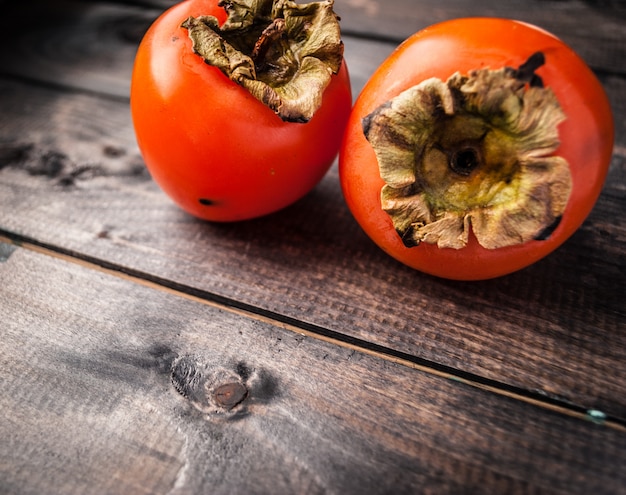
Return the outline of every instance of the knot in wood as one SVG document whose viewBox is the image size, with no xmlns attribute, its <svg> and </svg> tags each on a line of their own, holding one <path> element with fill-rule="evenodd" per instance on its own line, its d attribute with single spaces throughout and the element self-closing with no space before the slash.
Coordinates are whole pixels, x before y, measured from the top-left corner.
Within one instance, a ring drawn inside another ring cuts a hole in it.
<svg viewBox="0 0 626 495">
<path fill-rule="evenodd" d="M 216 404 L 224 409 L 229 410 L 233 408 L 245 400 L 248 394 L 248 390 L 244 384 L 237 382 L 232 382 L 221 385 L 215 388 L 213 392 L 213 398 Z"/>
</svg>

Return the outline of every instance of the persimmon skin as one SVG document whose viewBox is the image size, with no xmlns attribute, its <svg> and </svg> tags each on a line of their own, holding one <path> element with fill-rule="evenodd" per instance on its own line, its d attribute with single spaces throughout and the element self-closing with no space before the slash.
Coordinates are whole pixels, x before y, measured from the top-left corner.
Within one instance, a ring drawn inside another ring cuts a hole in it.
<svg viewBox="0 0 626 495">
<path fill-rule="evenodd" d="M 137 51 L 132 77 L 130 100 L 132 117 L 138 145 L 152 178 L 173 201 L 190 214 L 211 221 L 239 221 L 266 215 L 292 204 L 310 191 L 324 176 L 337 156 L 352 104 L 350 81 L 345 61 L 324 92 L 322 105 L 308 123 L 284 122 L 269 108 L 254 98 L 247 90 L 230 80 L 215 67 L 208 65 L 192 51 L 192 43 L 181 23 L 190 16 L 213 15 L 222 23 L 227 18 L 224 9 L 218 6 L 218 0 L 187 0 L 170 8 L 155 21 L 146 33 Z"/>
<path fill-rule="evenodd" d="M 399 261 L 413 268 L 438 277 L 460 280 L 478 280 L 499 277 L 529 266 L 555 250 L 579 228 L 591 211 L 603 187 L 613 150 L 614 127 L 610 104 L 601 84 L 586 64 L 574 51 L 553 35 L 532 25 L 512 20 L 491 18 L 465 18 L 448 21 L 428 27 L 407 39 L 382 63 L 369 80 L 358 97 L 350 117 L 340 152 L 339 167 L 340 180 L 346 203 L 357 221 L 366 233 L 380 248 Z M 556 154 L 568 160 L 573 182 L 571 196 L 558 226 L 546 240 L 533 240 L 522 244 L 494 249 L 482 248 L 471 233 L 467 246 L 461 249 L 439 248 L 435 245 L 423 243 L 415 247 L 405 247 L 394 228 L 389 215 L 381 209 L 380 191 L 383 186 L 374 150 L 363 134 L 362 119 L 378 107 L 403 91 L 429 78 L 435 77 L 445 81 L 456 72 L 466 74 L 475 69 L 510 67 L 520 67 L 534 52 L 543 52 L 547 62 L 537 70 L 545 85 L 553 90 L 567 118 L 559 127 L 560 145 Z"/>
</svg>

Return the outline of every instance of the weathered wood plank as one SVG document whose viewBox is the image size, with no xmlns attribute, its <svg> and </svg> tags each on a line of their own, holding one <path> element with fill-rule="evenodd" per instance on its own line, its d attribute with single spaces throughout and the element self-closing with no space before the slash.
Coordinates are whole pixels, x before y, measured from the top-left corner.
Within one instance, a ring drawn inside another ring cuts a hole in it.
<svg viewBox="0 0 626 495">
<path fill-rule="evenodd" d="M 571 339 L 566 330 L 572 325 L 583 337 L 590 329 L 611 330 L 611 342 L 619 343 L 624 335 L 613 331 L 624 319 L 618 295 L 623 292 L 623 215 L 623 154 L 618 154 L 604 195 L 590 222 L 560 254 L 537 267 L 507 280 L 481 284 L 481 297 L 465 294 L 465 286 L 429 280 L 398 267 L 373 248 L 356 227 L 341 202 L 335 169 L 312 195 L 287 213 L 242 226 L 205 226 L 178 214 L 147 179 L 134 144 L 125 104 L 117 105 L 107 100 L 74 97 L 59 101 L 58 93 L 45 93 L 9 84 L 2 91 L 3 134 L 6 162 L 19 163 L 20 152 L 26 159 L 21 166 L 32 178 L 18 171 L 5 184 L 13 194 L 5 196 L 6 228 L 159 276 L 170 277 L 194 287 L 207 288 L 217 294 L 294 317 L 307 312 L 306 322 L 327 327 L 438 362 L 498 379 L 507 340 L 520 336 L 520 328 L 533 327 L 532 333 L 541 332 L 544 321 L 556 320 L 560 338 Z M 143 11 L 130 11 L 124 30 L 112 29 L 126 8 L 98 5 L 72 12 L 77 17 L 65 26 L 80 25 L 81 30 L 70 46 L 83 45 L 83 55 L 58 71 L 68 80 L 92 90 L 111 93 L 103 72 L 126 84 L 132 60 L 130 47 L 147 21 Z M 517 385 L 536 389 L 572 400 L 579 400 L 578 392 L 572 394 L 571 374 L 562 375 L 558 365 L 545 377 L 525 376 L 538 359 L 529 357 L 536 349 L 524 348 L 516 358 L 523 363 L 507 370 L 506 380 Z M 615 408 L 611 396 L 624 386 L 620 379 L 605 392 L 604 373 L 613 368 L 621 379 L 622 368 L 611 362 L 621 360 L 620 350 L 605 363 L 596 381 L 584 386 L 583 405 L 605 407 L 623 416 L 623 407 Z M 391 45 L 371 44 L 365 47 L 356 42 L 346 48 L 353 53 L 352 73 L 358 89 L 375 65 L 375 48 L 381 57 Z M 618 116 L 618 129 L 624 129 L 624 80 L 613 76 L 607 80 Z M 590 359 L 606 354 L 601 334 L 590 348 L 586 337 L 574 340 L 563 360 L 578 357 L 580 340 Z M 212 259 L 199 258 L 191 239 L 216 247 Z M 99 60 L 96 43 L 83 33 L 100 33 L 100 51 L 108 47 L 107 65 L 88 61 Z M 502 318 L 506 325 L 495 341 L 502 349 L 482 356 Z M 478 355 L 467 364 L 467 340 L 477 340 Z M 541 345 L 557 349 L 561 340 L 553 338 L 549 334 L 540 338 Z M 585 274 L 569 268 L 589 259 L 594 269 Z M 384 301 L 364 288 L 380 281 Z M 249 272 L 238 274 L 239 266 L 252 258 L 256 262 Z M 76 219 L 75 203 L 89 209 Z M 421 296 L 406 297 L 401 286 Z M 283 296 L 288 290 L 295 300 L 286 302 Z M 178 266 L 163 268 L 173 258 Z M 51 49 L 51 58 L 64 58 Z M 525 305 L 529 293 L 534 307 Z M 530 318 L 528 310 L 541 310 Z M 154 253 L 148 261 L 142 253 Z M 422 313 L 414 314 L 416 304 Z M 92 195 L 100 187 L 100 196 Z M 368 269 L 376 273 L 358 273 Z M 580 380 L 585 372 L 575 374 Z"/>
<path fill-rule="evenodd" d="M 0 21 L 0 71 L 69 88 L 86 90 L 108 94 L 128 99 L 130 77 L 136 48 L 143 34 L 158 11 L 148 11 L 144 9 L 99 2 L 75 2 L 62 0 L 58 2 L 39 2 L 22 5 L 15 4 L 10 8 L 4 8 Z M 16 22 L 16 19 L 28 19 L 28 22 Z"/>
<path fill-rule="evenodd" d="M 0 71 L 74 88 L 80 88 L 127 97 L 132 63 L 137 45 L 148 26 L 164 7 L 151 9 L 99 2 L 82 2 L 75 0 L 65 0 L 58 2 L 17 3 L 3 8 L 4 14 L 0 19 L 0 45 L 12 48 L 0 50 Z M 353 36 L 363 39 L 387 38 L 389 42 L 368 46 L 372 58 L 366 61 L 366 79 L 382 59 L 378 52 L 388 53 L 402 40 L 417 30 L 435 22 L 466 15 L 488 15 L 517 18 L 540 25 L 569 42 L 597 71 L 626 75 L 622 61 L 626 58 L 626 32 L 623 28 L 626 17 L 624 10 L 615 4 L 610 7 L 594 7 L 592 2 L 524 0 L 505 2 L 498 0 L 483 0 L 479 6 L 460 0 L 421 0 L 417 2 L 390 0 L 384 4 L 369 0 L 337 1 L 337 10 L 342 16 L 347 47 L 357 43 Z M 351 69 L 361 70 L 359 55 L 363 50 L 347 50 L 346 59 Z M 29 18 L 28 24 L 13 21 L 17 18 Z M 356 84 L 355 96 L 362 84 Z"/>
<path fill-rule="evenodd" d="M 145 31 L 159 12 L 105 3 L 84 3 L 73 1 L 64 1 L 56 4 L 44 3 L 26 26 L 13 24 L 10 16 L 0 18 L 0 46 L 10 44 L 13 49 L 0 49 L 0 72 L 67 88 L 104 94 L 128 99 L 132 66 L 136 49 Z M 395 47 L 395 44 L 356 39 L 348 37 L 346 41 L 346 59 L 350 61 L 353 93 L 357 95 L 375 67 L 381 63 Z"/>
<path fill-rule="evenodd" d="M 534 24 L 553 33 L 571 46 L 591 66 L 597 70 L 626 74 L 626 68 L 622 62 L 626 56 L 626 7 L 623 3 L 592 0 L 550 0 L 509 0 L 505 2 L 498 0 L 482 0 L 478 2 L 469 2 L 465 0 L 388 0 L 381 2 L 374 0 L 337 0 L 337 10 L 342 16 L 342 25 L 345 33 L 363 33 L 367 36 L 379 35 L 385 38 L 402 40 L 417 31 L 435 23 L 459 17 L 485 16 L 511 18 Z"/>
<path fill-rule="evenodd" d="M 0 385 L 0 438 L 0 486 L 6 494 L 45 493 L 269 493 L 508 493 L 618 494 L 626 484 L 626 431 L 608 428 L 499 396 L 293 332 L 89 268 L 18 248 L 11 250 L 0 264 Z"/>
<path fill-rule="evenodd" d="M 5 167 L 0 171 L 0 229 L 131 270 L 207 293 L 207 297 L 223 298 L 382 346 L 442 365 L 621 417 L 626 418 L 626 317 L 623 305 L 626 240 L 624 172 L 626 164 L 623 156 L 616 155 L 607 186 L 593 214 L 583 228 L 557 252 L 533 267 L 503 279 L 473 284 L 436 280 L 400 266 L 375 247 L 359 229 L 342 201 L 335 167 L 309 196 L 285 211 L 266 218 L 240 224 L 218 225 L 196 221 L 178 210 L 148 178 L 136 149 L 126 104 L 80 94 L 60 94 L 53 90 L 26 86 L 18 82 L 0 81 L 0 111 L 4 124 Z"/>
<path fill-rule="evenodd" d="M 511 0 L 504 2 L 497 0 L 482 0 L 478 2 L 468 2 L 464 0 L 387 0 L 383 2 L 375 0 L 336 0 L 335 7 L 342 18 L 343 31 L 347 34 L 369 37 L 379 37 L 399 42 L 418 30 L 435 23 L 458 17 L 487 16 L 512 18 L 537 25 L 557 35 L 574 48 L 589 63 L 598 70 L 606 70 L 624 74 L 626 70 L 621 62 L 626 52 L 626 33 L 623 27 L 626 20 L 626 5 L 621 1 L 587 0 Z M 148 0 L 136 3 L 150 5 L 162 10 L 174 4 L 175 0 Z"/>
<path fill-rule="evenodd" d="M 29 21 L 26 25 L 13 22 L 14 18 L 27 15 L 19 12 L 0 17 L 0 47 L 0 72 L 68 88 L 111 95 L 127 100 L 135 51 L 144 32 L 160 11 L 122 5 L 65 0 L 56 3 L 43 2 L 33 11 L 39 14 L 33 16 L 31 4 L 12 4 L 15 9 L 28 9 Z M 395 49 L 396 42 L 381 42 L 366 38 L 367 31 L 358 33 L 362 38 L 345 35 L 345 56 L 349 66 L 355 99 L 375 68 Z M 602 73 L 601 78 L 613 106 L 618 144 L 626 149 L 626 78 Z M 350 9 L 346 19 L 377 13 L 381 20 L 387 19 L 388 12 L 380 16 L 382 7 L 365 7 L 357 1 L 338 7 Z M 615 57 L 620 66 L 622 58 L 615 47 L 626 46 L 626 40 L 615 39 L 601 50 L 606 56 Z M 429 12 L 445 13 L 447 7 L 438 9 L 424 9 Z M 411 19 L 411 14 L 405 12 L 401 19 Z M 585 19 L 583 15 L 574 15 L 572 19 Z M 586 21 L 585 28 L 597 25 Z M 594 45 L 594 40 L 586 40 L 587 45 Z M 555 9 L 555 3 L 549 3 Z M 359 26 L 361 21 L 354 21 Z"/>
</svg>

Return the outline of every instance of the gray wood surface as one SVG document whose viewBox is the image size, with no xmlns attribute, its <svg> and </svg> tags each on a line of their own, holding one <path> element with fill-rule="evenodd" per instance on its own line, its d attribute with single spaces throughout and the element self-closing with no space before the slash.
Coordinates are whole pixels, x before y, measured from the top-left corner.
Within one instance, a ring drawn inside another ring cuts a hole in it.
<svg viewBox="0 0 626 495">
<path fill-rule="evenodd" d="M 58 90 L 5 79 L 0 109 L 7 123 L 5 152 L 15 158 L 5 167 L 3 184 L 3 229 L 144 274 L 208 293 L 208 297 L 221 298 L 317 327 L 319 331 L 332 331 L 423 360 L 590 409 L 599 409 L 625 419 L 626 339 L 622 298 L 626 285 L 623 275 L 623 256 L 626 225 L 620 212 L 624 210 L 624 157 L 618 151 L 603 195 L 586 225 L 554 255 L 524 271 L 503 279 L 477 284 L 452 283 L 425 277 L 390 260 L 363 235 L 342 201 L 335 167 L 313 193 L 290 209 L 268 218 L 234 225 L 209 225 L 184 216 L 149 180 L 137 150 L 125 99 L 117 100 L 119 88 L 128 84 L 137 34 L 126 38 L 111 34 L 114 19 L 134 19 L 133 25 L 147 26 L 149 17 L 140 9 L 96 4 L 70 32 L 61 45 L 84 47 L 78 60 L 62 58 L 57 71 L 47 70 L 38 75 L 64 86 L 60 73 L 73 82 L 66 88 L 83 90 L 58 99 Z M 346 38 L 346 56 L 352 72 L 356 92 L 393 45 Z M 24 66 L 37 67 L 6 51 L 20 74 Z M 620 100 L 624 81 L 617 77 L 612 100 Z M 88 43 L 95 31 L 104 40 L 101 44 Z M 80 11 L 66 8 L 65 18 L 77 17 Z M 24 44 L 40 31 L 23 32 Z M 105 89 L 111 79 L 119 82 L 110 93 Z"/>
<path fill-rule="evenodd" d="M 253 494 L 309 493 L 484 493 L 487 486 L 490 493 L 618 493 L 626 483 L 624 470 L 626 433 L 484 391 L 345 347 L 298 334 L 266 321 L 216 307 L 166 291 L 20 247 L 0 263 L 0 299 L 13 303 L 0 305 L 2 326 L 1 362 L 0 485 L 2 493 L 169 493 Z M 224 402 L 218 392 L 229 386 L 243 390 L 238 402 Z"/>
<path fill-rule="evenodd" d="M 335 0 L 335 10 L 342 16 L 342 30 L 348 35 L 390 41 L 394 43 L 400 42 L 415 32 L 432 24 L 459 17 L 486 16 L 512 18 L 540 26 L 561 38 L 572 47 L 595 69 L 611 71 L 625 75 L 626 67 L 622 62 L 626 56 L 626 5 L 620 0 L 547 0 L 482 0 L 478 2 L 466 0 L 384 0 Z M 162 10 L 177 2 L 171 0 L 147 0 L 138 2 Z"/>
<path fill-rule="evenodd" d="M 554 254 L 517 274 L 487 282 L 461 283 L 436 279 L 403 267 L 381 252 L 361 231 L 343 203 L 335 165 L 314 192 L 285 211 L 246 223 L 219 225 L 198 221 L 181 212 L 150 180 L 136 146 L 128 108 L 128 88 L 135 48 L 147 26 L 170 1 L 62 2 L 0 3 L 0 26 L 0 383 L 0 493 L 371 493 L 626 493 L 626 225 L 626 83 L 622 55 L 625 47 L 624 10 L 619 4 L 581 1 L 507 2 L 337 0 L 355 97 L 376 67 L 406 35 L 432 22 L 467 14 L 515 17 L 540 24 L 571 43 L 595 68 L 609 95 L 615 114 L 617 140 L 608 180 L 596 207 L 581 229 Z"/>
<path fill-rule="evenodd" d="M 3 229 L 62 249 L 98 259 L 151 278 L 205 292 L 206 296 L 255 307 L 281 317 L 370 342 L 407 355 L 561 399 L 587 409 L 599 409 L 618 417 L 625 417 L 626 339 L 622 296 L 625 286 L 623 274 L 624 223 L 619 214 L 624 208 L 623 180 L 624 160 L 617 161 L 605 193 L 585 226 L 555 254 L 523 272 L 501 279 L 475 284 L 444 281 L 423 276 L 390 260 L 360 232 L 342 201 L 335 168 L 309 197 L 282 213 L 244 224 L 212 225 L 192 219 L 177 209 L 149 179 L 137 153 L 125 103 L 109 102 L 87 95 L 67 95 L 59 105 L 54 91 L 28 87 L 32 113 L 9 109 L 26 98 L 18 96 L 23 87 L 8 81 L 6 90 L 15 92 L 0 108 L 18 134 L 29 125 L 41 126 L 41 130 L 28 129 L 29 140 L 15 142 L 31 146 L 18 161 L 4 168 L 0 191 Z M 100 118 L 89 121 L 95 111 Z"/>
</svg>

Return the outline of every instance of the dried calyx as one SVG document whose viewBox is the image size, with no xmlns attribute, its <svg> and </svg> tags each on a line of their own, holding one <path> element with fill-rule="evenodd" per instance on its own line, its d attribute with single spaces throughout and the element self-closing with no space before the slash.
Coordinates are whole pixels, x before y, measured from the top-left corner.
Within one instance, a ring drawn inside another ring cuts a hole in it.
<svg viewBox="0 0 626 495">
<path fill-rule="evenodd" d="M 282 0 L 222 0 L 217 4 L 226 10 L 228 17 L 221 27 L 215 16 L 190 17 L 181 24 L 188 30 L 195 52 L 203 58 L 205 62 L 218 68 L 229 78 L 247 89 L 253 96 L 273 110 L 283 121 L 296 122 L 308 122 L 321 105 L 323 92 L 330 82 L 331 76 L 339 71 L 343 58 L 343 46 L 340 36 L 339 19 L 333 10 L 333 0 L 322 1 L 299 5 L 292 1 Z"/>
<path fill-rule="evenodd" d="M 468 243 L 470 228 L 481 246 L 490 249 L 519 244 L 535 239 L 546 239 L 558 224 L 567 203 L 571 189 L 571 174 L 566 160 L 553 154 L 559 146 L 558 125 L 566 118 L 552 90 L 544 87 L 535 70 L 544 63 L 544 55 L 538 52 L 519 68 L 483 69 L 473 71 L 466 75 L 456 73 L 446 81 L 432 78 L 410 88 L 378 108 L 363 120 L 364 134 L 374 149 L 385 185 L 381 192 L 382 207 L 391 217 L 395 228 L 405 245 L 409 247 L 425 242 L 448 248 L 463 248 Z"/>
</svg>

